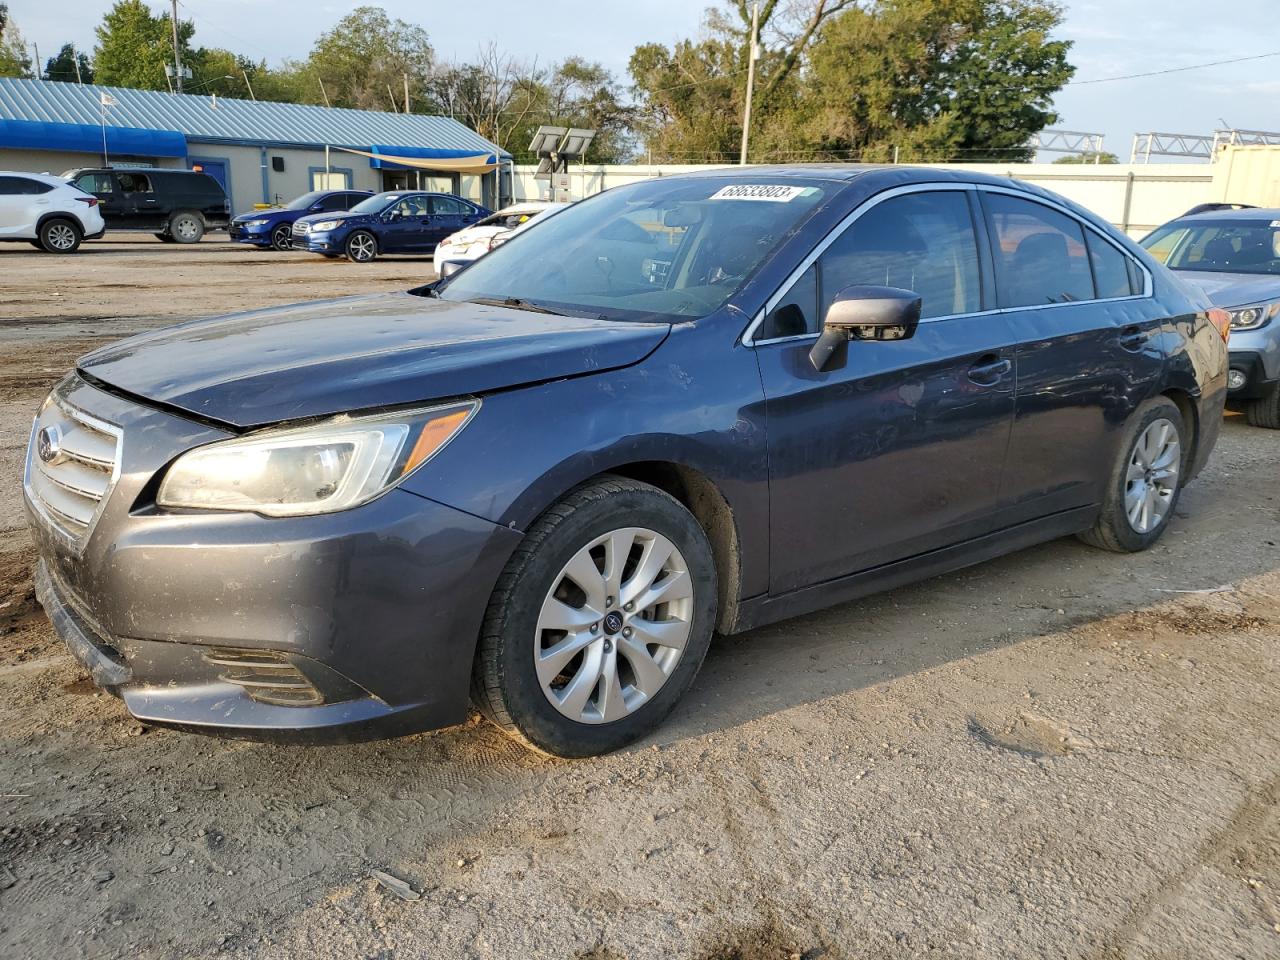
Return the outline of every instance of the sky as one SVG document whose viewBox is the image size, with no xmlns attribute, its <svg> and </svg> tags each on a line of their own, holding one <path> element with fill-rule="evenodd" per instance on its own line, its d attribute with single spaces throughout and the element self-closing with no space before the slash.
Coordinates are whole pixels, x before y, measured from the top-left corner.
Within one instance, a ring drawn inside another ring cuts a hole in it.
<svg viewBox="0 0 1280 960">
<path fill-rule="evenodd" d="M 1135 132 L 1210 133 L 1224 124 L 1243 129 L 1280 131 L 1280 56 L 1138 79 L 1114 80 L 1110 78 L 1280 51 L 1280 22 L 1276 0 L 1065 0 L 1065 19 L 1058 36 L 1074 43 L 1069 59 L 1077 68 L 1074 82 L 1056 96 L 1057 128 L 1105 134 L 1105 148 L 1126 161 Z M 389 15 L 424 25 L 441 59 L 468 59 L 489 42 L 523 60 L 549 64 L 572 54 L 602 62 L 625 80 L 627 60 L 635 46 L 646 41 L 667 43 L 698 34 L 705 4 L 702 0 L 544 0 L 540 3 L 510 0 L 463 4 L 425 0 L 381 0 Z M 315 37 L 359 4 L 303 0 L 182 0 L 179 15 L 195 22 L 197 45 L 225 47 L 270 62 L 305 56 Z M 87 51 L 94 45 L 94 27 L 111 4 L 105 0 L 8 0 L 11 16 L 28 41 L 34 41 L 45 59 L 68 41 Z M 158 12 L 170 4 L 150 2 Z"/>
</svg>

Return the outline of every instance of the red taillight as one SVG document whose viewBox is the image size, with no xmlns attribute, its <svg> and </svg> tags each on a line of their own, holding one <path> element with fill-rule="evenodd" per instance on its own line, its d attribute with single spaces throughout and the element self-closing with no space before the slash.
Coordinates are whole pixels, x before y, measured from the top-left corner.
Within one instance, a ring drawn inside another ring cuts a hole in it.
<svg viewBox="0 0 1280 960">
<path fill-rule="evenodd" d="M 1207 312 L 1208 319 L 1217 330 L 1225 344 L 1229 341 L 1231 329 L 1231 318 L 1229 312 L 1220 308 L 1215 307 L 1209 309 Z"/>
<path fill-rule="evenodd" d="M 93 207 L 99 204 L 99 199 L 95 197 L 77 197 L 76 199 L 87 204 L 89 207 Z"/>
</svg>

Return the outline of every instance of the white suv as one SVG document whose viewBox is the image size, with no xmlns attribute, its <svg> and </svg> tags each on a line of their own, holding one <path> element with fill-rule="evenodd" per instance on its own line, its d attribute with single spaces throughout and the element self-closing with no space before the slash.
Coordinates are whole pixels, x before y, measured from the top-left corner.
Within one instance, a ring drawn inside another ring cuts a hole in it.
<svg viewBox="0 0 1280 960">
<path fill-rule="evenodd" d="M 76 250 L 83 239 L 94 239 L 102 236 L 105 230 L 98 199 L 57 177 L 46 174 L 0 171 L 0 241 L 22 240 L 51 253 L 70 253 Z"/>
</svg>

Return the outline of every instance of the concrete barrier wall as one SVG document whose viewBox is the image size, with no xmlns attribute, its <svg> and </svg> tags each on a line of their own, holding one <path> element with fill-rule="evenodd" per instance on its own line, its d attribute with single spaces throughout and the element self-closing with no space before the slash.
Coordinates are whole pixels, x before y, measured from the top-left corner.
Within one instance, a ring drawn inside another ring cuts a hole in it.
<svg viewBox="0 0 1280 960">
<path fill-rule="evenodd" d="M 1200 203 L 1226 200 L 1263 206 L 1280 206 L 1280 147 L 1226 147 L 1213 163 L 1179 163 L 1070 165 L 1046 163 L 1004 164 L 931 164 L 927 166 L 975 171 L 1027 181 L 1058 193 L 1086 207 L 1135 238 Z M 579 199 L 606 189 L 641 180 L 722 166 L 659 165 L 576 166 L 570 171 L 573 197 Z M 534 179 L 535 166 L 515 166 L 514 195 L 517 200 L 548 197 L 549 184 Z"/>
</svg>

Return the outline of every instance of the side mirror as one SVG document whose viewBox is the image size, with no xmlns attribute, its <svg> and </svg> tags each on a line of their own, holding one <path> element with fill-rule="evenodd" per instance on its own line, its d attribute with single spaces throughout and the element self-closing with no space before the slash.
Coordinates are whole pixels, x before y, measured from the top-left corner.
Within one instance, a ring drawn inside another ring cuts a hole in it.
<svg viewBox="0 0 1280 960">
<path fill-rule="evenodd" d="M 855 285 L 843 289 L 836 296 L 825 314 L 823 333 L 809 354 L 815 369 L 821 371 L 827 368 L 838 351 L 845 349 L 849 340 L 902 340 L 914 335 L 921 315 L 922 298 L 914 292 L 894 287 Z"/>
<path fill-rule="evenodd" d="M 439 279 L 446 279 L 460 272 L 468 263 L 463 261 L 449 260 L 440 264 L 439 271 Z"/>
</svg>

